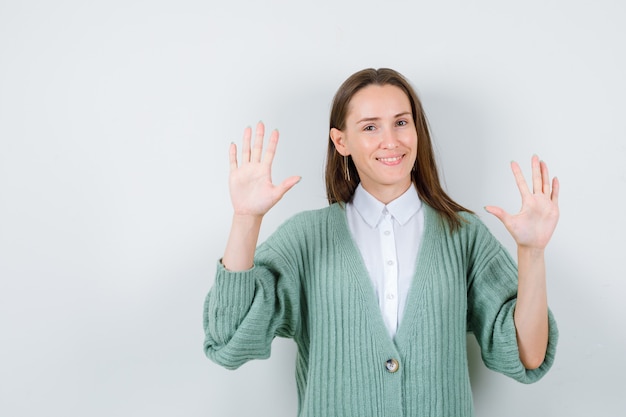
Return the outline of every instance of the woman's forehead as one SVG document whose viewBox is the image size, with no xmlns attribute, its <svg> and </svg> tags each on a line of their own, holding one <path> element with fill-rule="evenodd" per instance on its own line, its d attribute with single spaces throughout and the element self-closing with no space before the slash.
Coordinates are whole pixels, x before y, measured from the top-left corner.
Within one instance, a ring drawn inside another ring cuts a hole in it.
<svg viewBox="0 0 626 417">
<path fill-rule="evenodd" d="M 378 118 L 395 117 L 406 112 L 411 113 L 411 106 L 409 98 L 405 92 L 400 88 L 395 85 L 371 85 L 367 86 L 355 93 L 350 102 L 348 107 L 347 118 L 356 119 L 369 119 Z"/>
</svg>

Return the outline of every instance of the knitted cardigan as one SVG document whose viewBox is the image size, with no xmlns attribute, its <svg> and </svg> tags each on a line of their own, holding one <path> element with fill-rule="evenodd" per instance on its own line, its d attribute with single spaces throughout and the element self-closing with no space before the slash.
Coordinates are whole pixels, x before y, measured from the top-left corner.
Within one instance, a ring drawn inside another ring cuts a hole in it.
<svg viewBox="0 0 626 417">
<path fill-rule="evenodd" d="M 462 213 L 467 222 L 457 231 L 451 232 L 434 209 L 425 205 L 425 227 L 404 315 L 394 339 L 388 335 L 366 267 L 348 228 L 344 207 L 335 204 L 322 209 L 300 213 L 283 224 L 256 250 L 254 267 L 246 272 L 229 272 L 218 262 L 216 280 L 206 299 L 204 312 L 205 352 L 210 359 L 229 369 L 235 369 L 251 359 L 269 357 L 272 339 L 276 336 L 293 338 L 297 345 L 296 377 L 300 417 L 380 416 L 435 417 L 474 416 L 466 347 L 466 332 L 473 332 L 481 349 L 482 359 L 487 367 L 524 383 L 540 380 L 553 363 L 558 334 L 553 315 L 549 313 L 549 343 L 544 363 L 536 370 L 526 370 L 520 361 L 513 318 L 517 288 L 517 268 L 510 256 L 476 216 Z"/>
</svg>

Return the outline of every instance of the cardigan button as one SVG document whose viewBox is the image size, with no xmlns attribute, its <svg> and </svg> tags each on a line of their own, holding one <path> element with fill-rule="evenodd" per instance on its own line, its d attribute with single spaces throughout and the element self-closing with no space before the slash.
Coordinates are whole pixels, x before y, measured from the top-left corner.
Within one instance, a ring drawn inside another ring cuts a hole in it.
<svg viewBox="0 0 626 417">
<path fill-rule="evenodd" d="M 386 360 L 385 366 L 388 372 L 393 373 L 397 372 L 398 371 L 400 366 L 398 361 L 395 359 L 391 359 L 387 361 Z"/>
</svg>

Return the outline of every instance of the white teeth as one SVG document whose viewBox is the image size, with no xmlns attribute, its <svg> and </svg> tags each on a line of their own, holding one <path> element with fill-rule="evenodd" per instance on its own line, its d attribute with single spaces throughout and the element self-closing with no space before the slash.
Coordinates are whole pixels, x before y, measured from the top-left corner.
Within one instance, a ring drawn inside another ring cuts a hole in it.
<svg viewBox="0 0 626 417">
<path fill-rule="evenodd" d="M 397 161 L 401 159 L 401 157 L 395 157 L 391 158 L 378 158 L 379 161 L 386 162 L 393 162 Z"/>
</svg>

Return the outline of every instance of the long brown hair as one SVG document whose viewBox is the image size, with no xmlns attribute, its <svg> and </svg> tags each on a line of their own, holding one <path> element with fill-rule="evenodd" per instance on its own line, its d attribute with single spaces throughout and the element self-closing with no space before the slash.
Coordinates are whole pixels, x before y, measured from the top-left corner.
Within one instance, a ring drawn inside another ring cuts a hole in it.
<svg viewBox="0 0 626 417">
<path fill-rule="evenodd" d="M 360 70 L 348 78 L 340 87 L 334 97 L 330 117 L 330 129 L 344 130 L 350 102 L 353 96 L 360 90 L 369 85 L 393 85 L 404 91 L 410 101 L 414 123 L 416 127 L 418 141 L 416 161 L 412 174 L 412 180 L 422 201 L 434 208 L 453 230 L 461 226 L 462 218 L 458 212 L 472 212 L 451 199 L 443 189 L 440 183 L 428 123 L 420 101 L 416 93 L 410 84 L 401 74 L 394 70 L 386 68 L 374 69 Z M 337 152 L 329 134 L 325 177 L 327 197 L 329 204 L 338 203 L 346 203 L 351 201 L 355 190 L 360 181 L 359 175 L 351 157 L 344 157 Z"/>
</svg>

